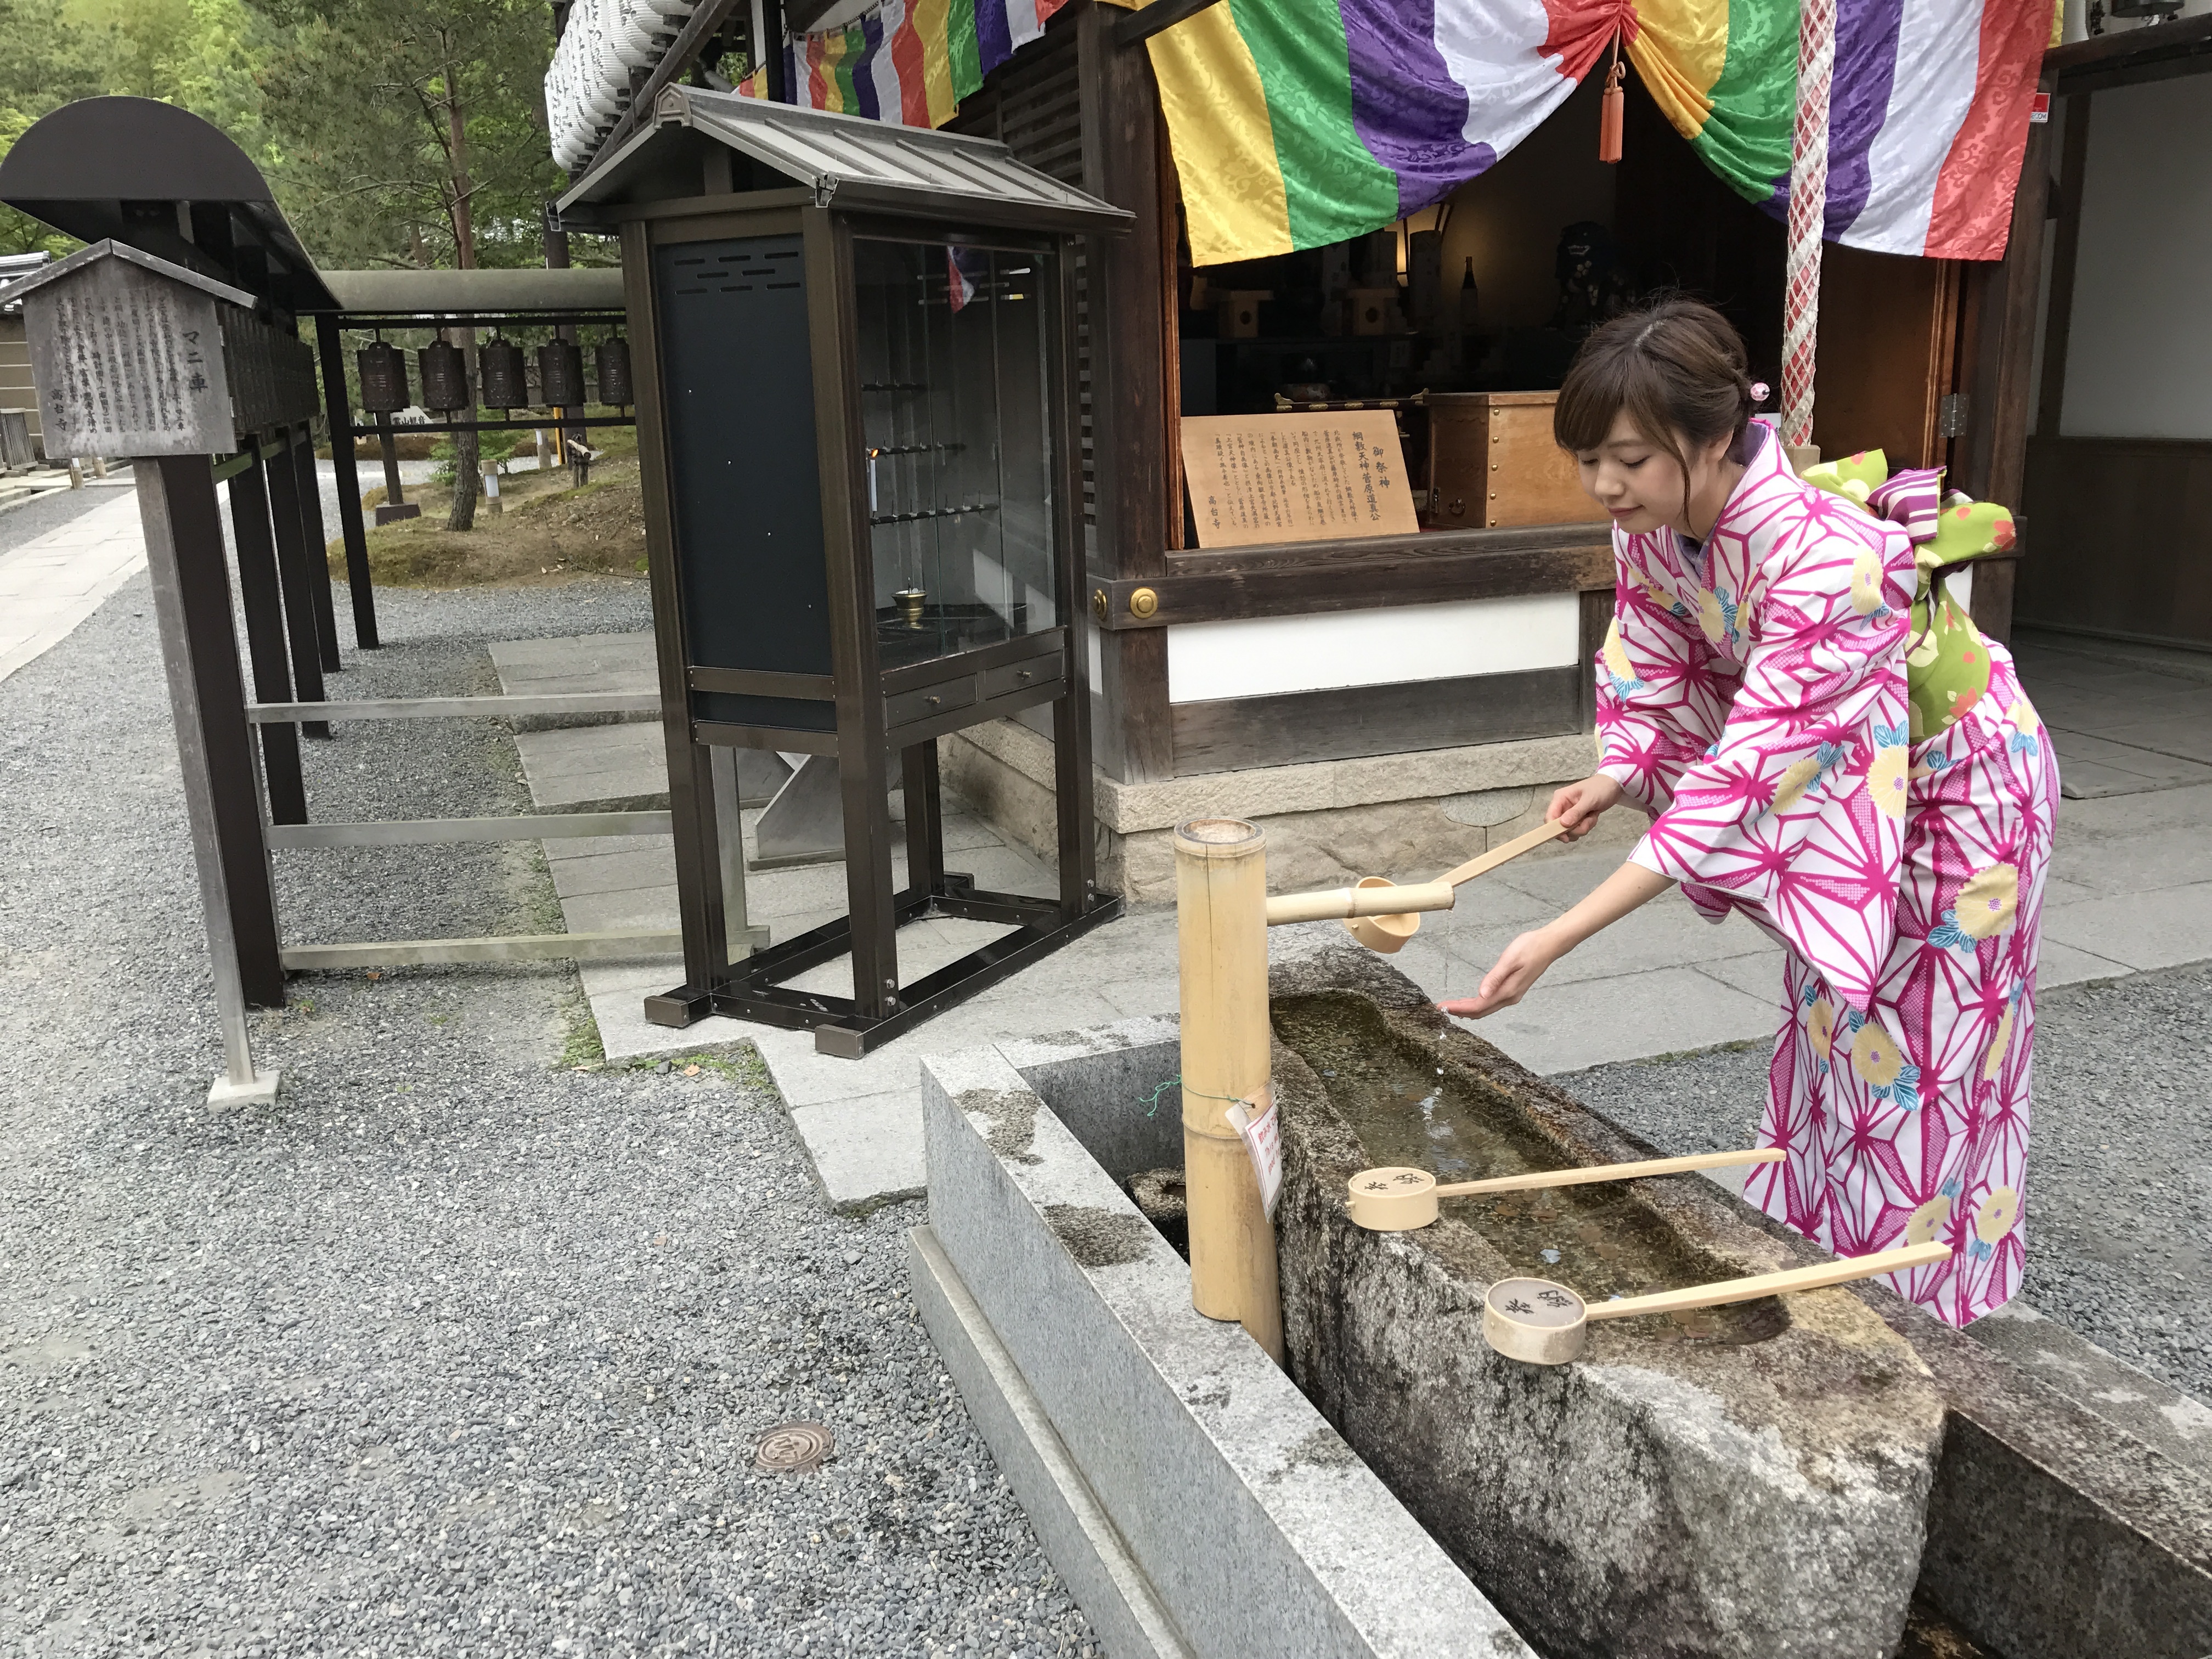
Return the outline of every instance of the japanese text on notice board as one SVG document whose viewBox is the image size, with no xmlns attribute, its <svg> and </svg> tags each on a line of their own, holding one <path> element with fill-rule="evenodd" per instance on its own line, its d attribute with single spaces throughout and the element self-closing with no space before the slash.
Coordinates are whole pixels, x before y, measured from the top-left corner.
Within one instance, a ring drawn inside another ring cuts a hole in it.
<svg viewBox="0 0 2212 1659">
<path fill-rule="evenodd" d="M 1210 547 L 1411 533 L 1419 527 L 1394 418 L 1387 409 L 1237 416 L 1185 416 L 1181 424 L 1185 476 L 1200 547 Z"/>
</svg>

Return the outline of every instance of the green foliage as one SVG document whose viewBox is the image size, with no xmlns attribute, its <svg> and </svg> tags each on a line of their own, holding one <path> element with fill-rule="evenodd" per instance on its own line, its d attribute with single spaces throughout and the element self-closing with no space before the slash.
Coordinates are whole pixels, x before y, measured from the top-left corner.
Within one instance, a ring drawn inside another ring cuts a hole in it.
<svg viewBox="0 0 2212 1659">
<path fill-rule="evenodd" d="M 49 12 L 40 13 L 16 0 L 0 0 L 0 27 L 9 45 L 0 54 L 0 153 L 3 153 L 36 119 L 63 103 L 103 90 L 91 33 Z M 58 254 L 76 246 L 70 240 L 50 234 L 46 227 L 12 209 L 0 208 L 0 252 L 25 252 L 44 248 Z"/>
<path fill-rule="evenodd" d="M 541 85 L 552 41 L 544 0 L 64 0 L 58 9 L 35 9 L 21 0 L 0 0 L 0 155 L 37 118 L 70 100 L 110 94 L 158 98 L 194 111 L 235 139 L 268 176 L 289 218 L 318 261 L 332 266 L 535 264 L 540 259 L 539 204 L 562 182 L 547 152 Z M 69 251 L 75 244 L 11 210 L 0 209 L 0 252 Z"/>
<path fill-rule="evenodd" d="M 551 47 L 549 16 L 542 0 L 251 0 L 258 13 L 278 27 L 278 42 L 258 76 L 264 121 L 283 147 L 283 164 L 273 179 L 289 219 L 320 261 L 337 266 L 377 264 L 434 266 L 535 264 L 541 256 L 539 206 L 562 180 L 549 155 L 541 84 Z"/>
</svg>

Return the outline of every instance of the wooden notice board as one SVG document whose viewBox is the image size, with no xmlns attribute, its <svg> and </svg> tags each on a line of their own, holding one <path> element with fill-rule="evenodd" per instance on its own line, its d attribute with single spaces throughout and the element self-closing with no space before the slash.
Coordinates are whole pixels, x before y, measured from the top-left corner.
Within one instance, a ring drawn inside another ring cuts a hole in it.
<svg viewBox="0 0 2212 1659">
<path fill-rule="evenodd" d="M 1184 417 L 1181 422 L 1181 447 L 1190 501 L 1201 548 L 1416 532 L 1418 523 L 1394 416 L 1387 410 Z"/>
</svg>

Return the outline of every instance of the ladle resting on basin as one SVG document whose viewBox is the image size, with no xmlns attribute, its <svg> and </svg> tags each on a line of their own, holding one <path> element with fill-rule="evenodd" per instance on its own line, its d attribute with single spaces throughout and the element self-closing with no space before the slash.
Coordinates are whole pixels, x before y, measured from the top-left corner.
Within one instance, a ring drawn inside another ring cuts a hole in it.
<svg viewBox="0 0 2212 1659">
<path fill-rule="evenodd" d="M 1633 1179 L 1741 1164 L 1769 1164 L 1783 1160 L 1788 1154 L 1778 1147 L 1693 1155 L 1610 1165 L 1583 1166 L 1440 1185 L 1430 1172 L 1408 1167 L 1388 1166 L 1362 1170 L 1348 1181 L 1350 1219 L 1370 1231 L 1413 1231 L 1435 1222 L 1441 1198 L 1546 1188 Z"/>
<path fill-rule="evenodd" d="M 1951 1255 L 1948 1245 L 1934 1242 L 1814 1266 L 1589 1304 L 1569 1287 L 1528 1276 L 1496 1280 L 1486 1294 L 1482 1329 L 1489 1346 L 1507 1358 L 1534 1364 L 1563 1364 L 1581 1356 L 1589 1322 L 1705 1309 L 1773 1295 L 1829 1286 L 1939 1262 Z"/>
</svg>

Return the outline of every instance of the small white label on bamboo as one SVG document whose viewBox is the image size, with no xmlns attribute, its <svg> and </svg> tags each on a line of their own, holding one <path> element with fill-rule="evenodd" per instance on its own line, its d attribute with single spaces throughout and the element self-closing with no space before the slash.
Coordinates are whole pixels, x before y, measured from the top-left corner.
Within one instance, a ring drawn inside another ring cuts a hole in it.
<svg viewBox="0 0 2212 1659">
<path fill-rule="evenodd" d="M 1243 1140 L 1255 1172 L 1266 1215 L 1271 1219 L 1281 1186 L 1282 1170 L 1279 1123 L 1271 1085 L 1262 1087 L 1256 1100 L 1246 1099 L 1228 1106 L 1224 1115 Z"/>
</svg>

